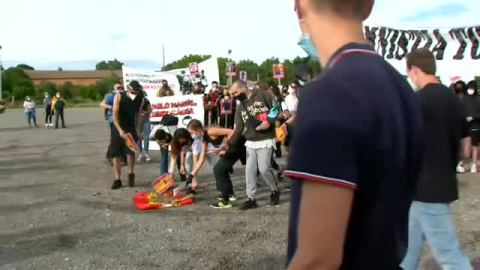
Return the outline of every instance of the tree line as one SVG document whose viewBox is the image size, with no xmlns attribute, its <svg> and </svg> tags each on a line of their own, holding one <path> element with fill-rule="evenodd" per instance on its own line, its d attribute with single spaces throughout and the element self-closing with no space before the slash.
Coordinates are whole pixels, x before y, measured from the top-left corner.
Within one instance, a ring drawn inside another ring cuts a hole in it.
<svg viewBox="0 0 480 270">
<path fill-rule="evenodd" d="M 20 64 L 15 67 L 11 67 L 5 70 L 1 66 L 2 72 L 2 95 L 4 100 L 22 100 L 28 95 L 40 101 L 46 92 L 52 95 L 59 91 L 66 99 L 77 99 L 100 100 L 109 92 L 113 90 L 113 85 L 117 83 L 121 83 L 120 78 L 112 72 L 110 77 L 99 80 L 94 84 L 86 86 L 84 85 L 75 85 L 71 82 L 67 81 L 61 85 L 57 85 L 51 82 L 45 82 L 35 85 L 31 79 L 25 71 L 32 70 L 36 70 L 32 66 L 25 64 Z M 270 85 L 278 84 L 278 80 L 273 78 L 273 72 L 272 65 L 282 63 L 278 58 L 269 58 L 258 64 L 250 60 L 243 60 L 236 62 L 237 70 L 237 76 L 233 77 L 233 80 L 237 80 L 239 71 L 246 71 L 248 75 L 249 80 L 255 81 L 258 79 Z M 292 60 L 286 60 L 283 62 L 285 69 L 285 78 L 280 82 L 283 84 L 289 84 L 295 79 L 294 70 L 295 63 L 307 62 L 315 75 L 321 72 L 319 62 L 298 57 Z M 164 71 L 188 67 L 190 63 L 195 62 L 200 63 L 210 58 L 210 55 L 191 55 L 184 56 L 180 59 L 166 65 L 161 69 Z M 108 61 L 102 61 L 96 64 L 95 70 L 121 70 L 123 63 L 116 59 Z M 225 85 L 229 82 L 226 74 L 227 64 L 232 59 L 222 58 L 218 58 L 218 65 L 220 76 L 220 84 Z M 58 71 L 62 71 L 62 67 L 58 67 Z"/>
</svg>

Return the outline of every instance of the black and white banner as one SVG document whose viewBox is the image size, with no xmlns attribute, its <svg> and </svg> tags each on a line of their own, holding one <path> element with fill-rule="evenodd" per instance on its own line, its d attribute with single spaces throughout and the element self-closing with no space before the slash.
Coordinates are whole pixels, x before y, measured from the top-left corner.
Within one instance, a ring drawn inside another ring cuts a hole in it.
<svg viewBox="0 0 480 270">
<path fill-rule="evenodd" d="M 406 67 L 405 58 L 408 53 L 418 48 L 429 48 L 433 53 L 437 61 L 437 75 L 441 77 L 443 82 L 447 85 L 454 78 L 462 77 L 466 81 L 476 76 L 480 76 L 480 26 L 475 26 L 456 28 L 435 28 L 421 29 L 394 27 L 389 27 L 374 25 L 364 25 L 365 36 L 374 46 L 377 52 L 404 75 Z"/>
</svg>

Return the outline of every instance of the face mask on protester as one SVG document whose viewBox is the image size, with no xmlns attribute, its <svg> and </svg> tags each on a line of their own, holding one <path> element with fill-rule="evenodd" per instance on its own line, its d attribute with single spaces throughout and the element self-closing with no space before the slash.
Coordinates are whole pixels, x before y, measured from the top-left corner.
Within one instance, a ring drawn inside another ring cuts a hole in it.
<svg viewBox="0 0 480 270">
<path fill-rule="evenodd" d="M 29 97 L 28 96 L 27 101 L 31 101 L 31 98 Z"/>
<path fill-rule="evenodd" d="M 468 89 L 467 92 L 469 95 L 474 95 L 475 94 L 475 90 L 473 89 Z"/>
<path fill-rule="evenodd" d="M 291 96 L 292 95 L 296 92 L 296 89 L 292 87 L 289 87 L 288 92 Z"/>
<path fill-rule="evenodd" d="M 61 96 L 60 95 L 56 95 L 56 97 L 58 100 Z"/>
<path fill-rule="evenodd" d="M 308 55 L 310 58 L 314 59 L 318 59 L 318 56 L 315 48 L 312 42 L 311 38 L 309 34 L 303 34 L 298 44 Z"/>
<path fill-rule="evenodd" d="M 192 136 L 193 140 L 199 140 L 203 139 L 203 136 L 201 135 L 194 135 Z"/>
</svg>

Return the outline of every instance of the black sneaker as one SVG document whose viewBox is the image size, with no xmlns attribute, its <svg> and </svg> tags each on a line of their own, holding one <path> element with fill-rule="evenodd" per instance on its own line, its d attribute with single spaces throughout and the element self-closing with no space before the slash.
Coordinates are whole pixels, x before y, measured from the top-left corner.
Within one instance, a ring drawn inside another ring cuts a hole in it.
<svg viewBox="0 0 480 270">
<path fill-rule="evenodd" d="M 113 190 L 120 189 L 122 186 L 122 181 L 120 180 L 115 180 L 112 185 L 111 189 Z"/>
<path fill-rule="evenodd" d="M 280 193 L 277 191 L 275 191 L 271 193 L 270 200 L 270 204 L 271 206 L 275 206 L 279 205 L 280 201 Z"/>
<path fill-rule="evenodd" d="M 196 192 L 196 190 L 195 190 L 190 187 L 187 191 L 186 194 L 189 195 L 194 195 Z"/>
<path fill-rule="evenodd" d="M 248 199 L 245 203 L 240 206 L 239 209 L 243 211 L 251 209 L 254 209 L 258 207 L 257 202 L 256 204 L 256 200 L 254 200 Z"/>
<path fill-rule="evenodd" d="M 130 187 L 134 187 L 135 183 L 135 174 L 132 173 L 128 175 L 128 186 Z"/>
</svg>

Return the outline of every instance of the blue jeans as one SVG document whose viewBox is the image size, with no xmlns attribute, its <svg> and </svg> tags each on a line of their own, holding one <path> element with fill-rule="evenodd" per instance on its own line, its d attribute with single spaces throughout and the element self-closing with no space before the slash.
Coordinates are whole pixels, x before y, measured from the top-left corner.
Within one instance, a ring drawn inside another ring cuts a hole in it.
<svg viewBox="0 0 480 270">
<path fill-rule="evenodd" d="M 31 126 L 31 122 L 33 119 L 33 122 L 35 126 L 37 125 L 36 122 L 36 114 L 35 109 L 32 109 L 27 112 L 26 111 L 27 117 L 27 118 L 29 126 Z"/>
<path fill-rule="evenodd" d="M 140 150 L 140 153 L 148 154 L 149 152 L 149 146 L 150 138 L 151 126 L 150 119 L 147 118 L 143 120 L 142 125 L 143 146 L 142 148 L 142 141 L 138 141 L 137 144 Z"/>
<path fill-rule="evenodd" d="M 169 156 L 169 150 L 162 147 L 160 147 L 160 175 L 162 175 L 168 172 Z"/>
<path fill-rule="evenodd" d="M 461 249 L 458 241 L 453 218 L 451 214 L 450 204 L 442 204 L 426 203 L 414 201 L 411 206 L 409 216 L 409 231 L 408 248 L 407 253 L 401 265 L 404 270 L 414 270 L 418 269 L 418 265 L 422 254 L 423 240 L 427 240 L 435 258 L 444 270 L 470 270 L 472 267 L 468 259 Z"/>
</svg>

